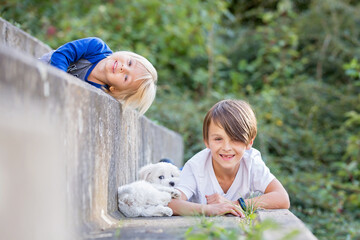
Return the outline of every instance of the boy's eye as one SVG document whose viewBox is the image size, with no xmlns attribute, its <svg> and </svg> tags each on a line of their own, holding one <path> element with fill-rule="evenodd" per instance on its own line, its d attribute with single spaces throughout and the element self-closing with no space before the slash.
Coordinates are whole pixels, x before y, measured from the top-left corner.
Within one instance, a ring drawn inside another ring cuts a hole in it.
<svg viewBox="0 0 360 240">
<path fill-rule="evenodd" d="M 223 139 L 220 138 L 215 138 L 215 141 L 219 141 Z"/>
</svg>

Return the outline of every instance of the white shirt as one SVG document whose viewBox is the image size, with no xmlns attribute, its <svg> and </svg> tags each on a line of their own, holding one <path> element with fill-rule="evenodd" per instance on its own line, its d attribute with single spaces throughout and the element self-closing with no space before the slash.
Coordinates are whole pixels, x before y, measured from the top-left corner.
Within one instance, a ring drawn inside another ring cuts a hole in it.
<svg viewBox="0 0 360 240">
<path fill-rule="evenodd" d="M 197 203 L 206 204 L 206 200 L 205 195 L 209 195 L 217 193 L 232 201 L 239 199 L 240 197 L 247 198 L 254 192 L 259 192 L 264 193 L 269 183 L 275 178 L 263 161 L 259 151 L 253 148 L 245 151 L 243 158 L 241 160 L 238 172 L 232 184 L 226 193 L 224 193 L 215 175 L 212 163 L 211 153 L 210 149 L 204 149 L 191 158 L 184 166 L 181 172 L 179 185 L 176 187 L 185 194 L 188 200 Z"/>
</svg>

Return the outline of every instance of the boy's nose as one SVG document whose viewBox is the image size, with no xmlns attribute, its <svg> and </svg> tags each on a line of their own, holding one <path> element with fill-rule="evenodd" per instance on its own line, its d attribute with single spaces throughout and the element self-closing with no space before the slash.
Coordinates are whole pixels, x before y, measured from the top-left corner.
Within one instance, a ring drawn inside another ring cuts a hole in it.
<svg viewBox="0 0 360 240">
<path fill-rule="evenodd" d="M 223 147 L 224 150 L 230 150 L 231 148 L 231 146 L 229 142 L 224 142 Z"/>
<path fill-rule="evenodd" d="M 124 64 L 121 64 L 120 67 L 121 72 L 123 72 L 127 73 L 128 71 L 128 66 Z"/>
</svg>

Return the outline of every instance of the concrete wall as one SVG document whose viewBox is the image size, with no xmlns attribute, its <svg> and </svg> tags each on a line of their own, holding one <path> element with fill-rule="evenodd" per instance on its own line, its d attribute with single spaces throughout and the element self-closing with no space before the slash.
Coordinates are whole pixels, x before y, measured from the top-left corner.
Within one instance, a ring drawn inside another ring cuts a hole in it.
<svg viewBox="0 0 360 240">
<path fill-rule="evenodd" d="M 21 112 L 14 111 L 10 112 L 8 109 L 0 108 L 1 113 L 0 122 L 0 215 L 1 239 L 54 239 L 58 240 L 71 239 L 68 234 L 72 232 L 71 225 L 66 225 L 68 219 L 65 202 L 67 198 L 66 187 L 65 168 L 66 164 L 64 160 L 62 149 L 58 147 L 60 144 L 58 136 L 61 131 L 58 125 L 49 122 L 44 118 L 39 115 L 35 119 L 32 114 L 40 114 L 34 106 L 29 112 L 25 109 Z M 1 97 L 1 102 L 5 99 Z"/>
<path fill-rule="evenodd" d="M 7 172 L 5 186 L 0 192 L 0 196 L 13 196 L 5 190 L 20 187 L 14 184 L 18 178 L 28 182 L 29 196 L 24 196 L 19 188 L 19 196 L 25 208 L 33 208 L 28 202 L 34 202 L 30 195 L 39 188 L 31 183 L 32 179 L 40 177 L 39 181 L 50 184 L 57 191 L 65 193 L 65 201 L 54 201 L 47 209 L 63 209 L 58 215 L 57 211 L 49 212 L 48 219 L 59 219 L 59 229 L 72 232 L 71 236 L 89 234 L 100 229 L 105 229 L 115 224 L 120 215 L 117 209 L 116 187 L 136 180 L 139 167 L 151 162 L 155 162 L 164 157 L 173 159 L 176 165 L 181 166 L 183 159 L 183 144 L 181 135 L 155 124 L 145 117 L 132 110 L 124 112 L 120 103 L 102 91 L 51 66 L 42 63 L 35 58 L 51 49 L 47 46 L 0 18 L 0 112 L 1 116 L 0 129 L 3 143 L 0 147 L 1 166 L 0 171 Z M 25 179 L 22 173 L 27 171 L 17 171 L 15 167 L 6 167 L 11 162 L 22 168 L 25 162 L 34 162 L 34 166 Z M 50 166 L 57 166 L 57 171 L 49 175 L 45 173 L 53 169 L 49 169 L 43 164 L 44 160 Z M 64 196 L 57 197 L 52 192 L 48 192 L 49 202 Z M 23 153 L 23 143 L 28 141 L 31 146 Z M 42 133 L 39 143 L 34 136 L 38 132 Z M 7 137 L 14 135 L 21 136 L 22 131 L 25 139 Z M 5 209 L 0 209 L 0 215 L 4 218 Z M 47 194 L 40 200 L 45 204 Z M 11 127 L 7 128 L 9 123 L 17 123 Z M 65 217 L 67 225 L 61 224 Z M 6 149 L 13 149 L 8 154 Z M 32 224 L 24 222 L 24 226 Z M 46 186 L 43 191 L 49 191 Z M 9 197 L 6 202 L 12 202 Z M 18 152 L 23 154 L 11 154 Z"/>
<path fill-rule="evenodd" d="M 13 25 L 1 18 L 0 19 L 0 45 L 6 45 L 13 48 L 20 50 L 28 54 L 29 55 L 37 57 L 51 50 L 51 48 L 47 45 L 18 28 L 13 26 Z"/>
</svg>

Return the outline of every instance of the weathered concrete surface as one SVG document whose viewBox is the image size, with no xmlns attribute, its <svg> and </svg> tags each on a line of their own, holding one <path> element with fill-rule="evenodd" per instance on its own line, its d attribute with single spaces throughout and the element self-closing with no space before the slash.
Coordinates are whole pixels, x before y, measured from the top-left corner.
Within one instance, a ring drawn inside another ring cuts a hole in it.
<svg viewBox="0 0 360 240">
<path fill-rule="evenodd" d="M 194 229 L 190 235 L 202 232 L 205 233 L 206 231 L 221 232 L 215 229 L 220 228 L 226 229 L 228 233 L 231 231 L 237 235 L 239 239 L 247 239 L 247 236 L 243 229 L 246 224 L 245 219 L 232 216 L 206 217 L 187 217 L 174 216 L 170 217 L 136 218 L 125 218 L 121 220 L 116 228 L 98 232 L 93 232 L 84 238 L 89 239 L 113 240 L 130 239 L 149 240 L 168 239 L 170 240 L 185 239 L 186 233 L 191 226 Z M 268 240 L 313 240 L 317 239 L 305 226 L 297 217 L 288 210 L 282 209 L 278 210 L 259 210 L 257 213 L 259 223 L 269 220 L 271 220 L 275 227 L 263 232 L 261 239 Z M 214 222 L 213 226 L 209 228 L 200 228 L 203 218 L 207 222 Z M 297 234 L 287 235 L 295 230 Z M 253 233 L 260 230 L 254 228 Z M 210 240 L 210 232 L 207 233 Z"/>
<path fill-rule="evenodd" d="M 66 189 L 58 189 L 67 193 L 67 201 L 64 207 L 68 210 L 73 224 L 80 233 L 88 232 L 93 229 L 106 228 L 118 222 L 113 216 L 118 217 L 116 191 L 118 186 L 135 181 L 139 167 L 151 162 L 157 162 L 162 157 L 172 158 L 179 167 L 182 163 L 183 151 L 182 137 L 176 133 L 153 123 L 145 117 L 139 116 L 137 112 L 131 110 L 123 112 L 120 104 L 114 98 L 84 82 L 50 66 L 46 65 L 35 59 L 6 46 L 0 45 L 0 112 L 21 112 L 25 109 L 31 109 L 35 105 L 39 110 L 30 116 L 36 121 L 38 117 L 50 124 L 59 122 L 61 130 L 59 136 L 64 155 L 61 161 L 66 165 L 61 170 L 66 178 Z M 51 158 L 48 161 L 58 161 Z M 16 173 L 11 174 L 14 178 Z"/>
<path fill-rule="evenodd" d="M 291 240 L 315 240 L 317 239 L 308 229 L 303 222 L 299 219 L 292 213 L 288 210 L 282 209 L 277 210 L 258 210 L 258 219 L 262 222 L 267 219 L 269 219 L 279 224 L 279 228 L 270 230 L 265 232 L 264 237 L 265 240 L 277 240 L 284 239 L 284 236 L 294 231 L 298 232 Z"/>
<path fill-rule="evenodd" d="M 4 19 L 0 18 L 0 44 L 8 46 L 19 50 L 37 58 L 50 51 L 51 49 L 50 47 L 27 33 L 16 27 L 15 27 Z"/>
<path fill-rule="evenodd" d="M 40 239 L 54 239 L 58 240 L 69 239 L 69 233 L 73 232 L 71 225 L 66 225 L 68 219 L 66 207 L 63 203 L 66 202 L 65 162 L 63 156 L 63 152 L 62 145 L 59 141 L 59 135 L 62 130 L 57 122 L 50 123 L 40 116 L 36 105 L 21 111 L 9 111 L 3 112 L 1 107 L 0 128 L 0 213 L 1 239 L 27 239 L 31 240 Z M 37 115 L 35 119 L 33 115 Z"/>
<path fill-rule="evenodd" d="M 214 217 L 189 217 L 174 216 L 170 217 L 163 217 L 141 218 L 127 218 L 121 220 L 116 228 L 110 229 L 100 232 L 94 232 L 85 238 L 89 240 L 92 239 L 113 240 L 117 239 L 122 240 L 129 239 L 150 240 L 167 239 L 171 240 L 184 239 L 189 228 L 193 228 L 192 234 L 204 231 L 200 227 L 202 220 L 204 219 L 208 222 L 213 222 L 215 226 L 223 228 L 229 231 L 231 230 L 239 234 L 243 234 L 239 223 L 244 220 L 237 217 L 228 217 L 224 216 Z M 216 231 L 215 227 L 209 228 L 209 230 Z"/>
</svg>

